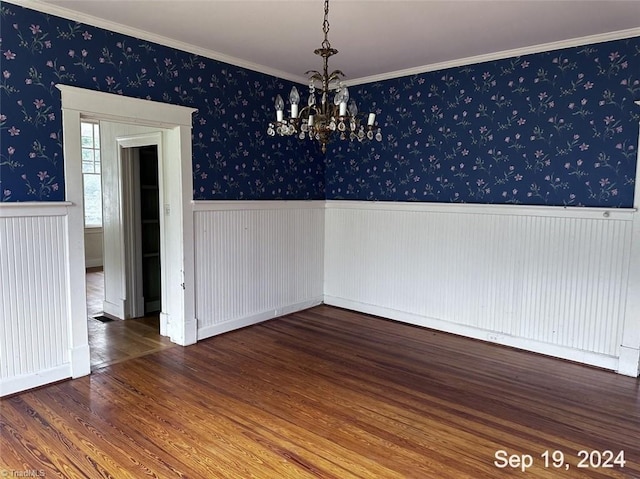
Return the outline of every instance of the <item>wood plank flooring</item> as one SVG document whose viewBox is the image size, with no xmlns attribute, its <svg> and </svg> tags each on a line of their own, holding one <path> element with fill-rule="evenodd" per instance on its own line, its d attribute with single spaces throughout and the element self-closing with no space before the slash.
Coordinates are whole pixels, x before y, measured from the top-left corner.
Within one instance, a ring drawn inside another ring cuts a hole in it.
<svg viewBox="0 0 640 479">
<path fill-rule="evenodd" d="M 50 477 L 174 478 L 390 478 L 640 478 L 640 381 L 609 372 L 325 306 L 318 307 L 205 340 L 186 348 L 176 347 L 103 368 L 88 376 L 25 393 L 0 401 L 0 471 L 38 470 Z M 625 467 L 577 468 L 580 451 L 625 451 Z M 498 468 L 494 463 L 496 450 L 532 455 L 533 464 L 525 473 L 518 467 Z M 543 451 L 563 451 L 568 468 L 544 467 Z"/>
<path fill-rule="evenodd" d="M 87 312 L 89 316 L 94 316 L 101 313 L 103 310 L 104 288 L 104 273 L 102 267 L 96 267 L 86 269 L 86 290 Z"/>
<path fill-rule="evenodd" d="M 92 268 L 87 270 L 86 278 L 88 325 L 91 369 L 95 370 L 113 364 L 176 346 L 167 338 L 159 335 L 159 314 L 151 314 L 141 318 L 122 320 L 117 319 L 104 323 L 94 319 L 94 316 L 102 314 L 104 291 L 104 275 L 101 268 Z"/>
<path fill-rule="evenodd" d="M 117 319 L 109 322 L 103 323 L 94 319 L 88 319 L 89 340 L 91 369 L 95 371 L 106 366 L 177 346 L 166 337 L 160 336 L 159 331 L 159 316 L 155 314 L 140 318 L 121 320 Z"/>
</svg>

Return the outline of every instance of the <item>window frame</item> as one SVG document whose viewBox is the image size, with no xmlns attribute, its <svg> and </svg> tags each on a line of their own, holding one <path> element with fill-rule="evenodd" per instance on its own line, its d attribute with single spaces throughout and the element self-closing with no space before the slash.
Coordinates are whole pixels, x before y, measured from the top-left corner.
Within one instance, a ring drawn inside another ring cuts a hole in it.
<svg viewBox="0 0 640 479">
<path fill-rule="evenodd" d="M 99 122 L 85 119 L 81 119 L 81 154 L 82 174 L 83 208 L 84 228 L 94 230 L 103 228 L 103 224 L 102 183 L 102 163 L 100 139 L 100 126 Z M 87 196 L 85 188 L 85 184 L 86 179 L 89 175 L 98 177 L 100 185 L 100 223 L 87 224 Z M 83 127 L 86 125 L 92 125 L 92 142 L 91 146 L 85 146 L 82 141 L 83 136 Z M 91 151 L 93 156 L 92 167 L 94 171 L 90 172 L 84 172 L 85 166 L 84 151 Z"/>
</svg>

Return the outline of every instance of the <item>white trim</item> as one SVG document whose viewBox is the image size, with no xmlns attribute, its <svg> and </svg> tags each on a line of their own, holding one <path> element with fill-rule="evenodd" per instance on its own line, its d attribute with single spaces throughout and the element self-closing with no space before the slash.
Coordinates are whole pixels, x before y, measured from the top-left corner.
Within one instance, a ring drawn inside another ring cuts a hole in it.
<svg viewBox="0 0 640 479">
<path fill-rule="evenodd" d="M 631 221 L 638 210 L 634 208 L 600 208 L 522 205 L 486 204 L 454 203 L 404 202 L 382 201 L 360 201 L 338 200 L 326 200 L 326 208 L 386 211 L 407 211 L 473 214 L 533 216 L 600 219 Z"/>
<path fill-rule="evenodd" d="M 276 69 L 228 55 L 212 50 L 203 48 L 150 32 L 142 30 L 62 7 L 44 2 L 40 0 L 2 0 L 16 5 L 72 20 L 106 30 L 162 45 L 182 51 L 254 71 L 306 85 L 309 81 L 306 77 L 295 75 Z"/>
<path fill-rule="evenodd" d="M 412 324 L 466 337 L 546 355 L 612 370 L 618 370 L 618 358 L 587 351 L 583 351 L 524 338 L 507 335 L 473 327 L 409 313 L 350 300 L 342 298 L 325 295 L 324 300 L 325 304 Z"/>
<path fill-rule="evenodd" d="M 296 75 L 242 59 L 148 32 L 58 6 L 49 4 L 41 0 L 3 0 L 8 3 L 73 20 L 114 32 L 156 43 L 200 56 L 305 85 L 308 84 L 308 79 L 300 75 Z M 345 85 L 351 86 L 381 81 L 434 71 L 520 56 L 539 53 L 561 49 L 640 36 L 640 28 L 628 29 L 552 42 L 448 61 L 431 64 L 364 77 L 344 81 Z"/>
<path fill-rule="evenodd" d="M 173 128 L 177 125 L 191 127 L 192 121 L 192 114 L 199 110 L 195 108 L 159 102 L 81 88 L 63 84 L 56 84 L 56 88 L 60 90 L 65 101 L 65 109 L 83 111 L 83 123 L 87 119 L 121 122 L 125 121 L 130 124 L 136 124 L 154 127 L 167 128 Z M 144 111 L 144 118 L 126 116 L 138 111 Z"/>
<path fill-rule="evenodd" d="M 110 302 L 106 299 L 103 299 L 103 312 L 107 314 L 116 318 L 124 319 L 126 310 L 124 300 L 120 300 L 119 303 Z"/>
<path fill-rule="evenodd" d="M 10 202 L 0 203 L 0 218 L 11 217 L 44 216 L 63 216 L 67 215 L 69 207 L 73 206 L 73 202 L 63 201 L 61 202 Z"/>
<path fill-rule="evenodd" d="M 139 157 L 132 149 L 147 146 L 156 146 L 157 150 L 159 181 L 159 207 L 164 204 L 163 198 L 164 188 L 160 176 L 163 166 L 162 132 L 157 132 L 116 138 L 120 167 L 123 173 L 121 177 L 122 203 L 124 225 L 125 285 L 126 294 L 125 307 L 125 318 L 144 316 L 145 306 L 143 292 L 141 231 L 140 216 L 139 171 Z M 160 232 L 161 252 L 163 252 L 166 235 L 163 215 L 160 215 Z M 165 279 L 161 274 L 161 289 L 167 287 Z M 165 258 L 161 253 L 160 259 L 161 265 Z"/>
<path fill-rule="evenodd" d="M 162 142 L 162 136 L 161 132 L 154 132 L 152 133 L 145 133 L 122 137 L 116 139 L 117 144 L 122 148 L 134 148 L 148 146 L 156 146 L 160 147 Z"/>
<path fill-rule="evenodd" d="M 638 348 L 633 348 L 621 345 L 620 348 L 617 372 L 619 374 L 634 377 L 640 377 L 640 354 Z"/>
<path fill-rule="evenodd" d="M 194 212 L 201 211 L 219 211 L 242 210 L 269 210 L 276 209 L 280 210 L 287 209 L 307 209 L 324 208 L 326 200 L 231 200 L 196 200 L 192 202 Z"/>
<path fill-rule="evenodd" d="M 333 209 L 343 209 L 405 211 L 456 213 L 502 215 L 545 216 L 559 217 L 594 218 L 611 219 L 631 221 L 638 208 L 565 207 L 559 206 L 515 205 L 495 204 L 451 203 L 419 202 L 331 200 L 193 200 L 192 205 L 193 212 L 206 211 L 253 210 L 322 208 Z"/>
<path fill-rule="evenodd" d="M 635 37 L 640 35 L 640 27 L 623 30 L 552 42 L 480 55 L 426 65 L 349 80 L 342 82 L 348 86 L 377 82 L 430 72 L 487 62 L 563 49 Z"/>
<path fill-rule="evenodd" d="M 640 377 L 640 215 L 635 215 L 630 248 L 630 260 L 629 275 L 627 280 L 628 288 L 626 298 L 624 327 L 622 341 L 620 348 L 620 355 L 618 373 L 636 377 Z M 640 209 L 640 151 L 637 151 L 636 172 L 634 195 L 634 206 Z M 635 101 L 636 105 L 640 106 L 640 101 Z M 640 133 L 637 143 L 640 144 Z"/>
<path fill-rule="evenodd" d="M 70 375 L 75 378 L 90 374 L 90 356 L 88 348 L 88 336 L 86 292 L 85 242 L 84 233 L 85 226 L 84 209 L 84 193 L 81 163 L 81 121 L 79 113 L 65 111 L 64 106 L 65 93 L 63 91 L 62 108 L 63 151 L 64 163 L 65 193 L 67 201 L 73 203 L 68 209 L 66 228 L 66 255 L 68 259 L 65 270 L 67 285 L 66 300 L 69 317 L 67 329 L 69 337 L 68 343 Z"/>
<path fill-rule="evenodd" d="M 313 299 L 290 305 L 277 309 L 272 309 L 248 316 L 231 320 L 221 323 L 204 327 L 198 329 L 198 340 L 200 340 L 237 329 L 255 324 L 316 306 L 322 304 L 324 298 L 318 297 Z"/>
<path fill-rule="evenodd" d="M 33 373 L 0 380 L 0 397 L 12 394 L 70 378 L 72 374 L 70 365 L 68 364 Z"/>
<path fill-rule="evenodd" d="M 639 147 L 637 152 L 636 173 L 634 193 L 634 200 L 633 204 L 635 209 L 640 210 L 640 149 Z M 640 100 L 633 102 L 640 108 Z M 640 147 L 640 132 L 639 134 L 637 146 L 638 144 Z"/>
<path fill-rule="evenodd" d="M 94 268 L 101 267 L 103 266 L 103 262 L 101 258 L 90 258 L 85 261 L 85 267 L 88 268 Z"/>
<path fill-rule="evenodd" d="M 84 344 L 79 346 L 70 348 L 69 351 L 70 368 L 71 372 L 75 372 L 82 371 L 86 368 L 86 358 L 90 356 L 90 350 L 88 344 Z M 73 374 L 69 374 L 67 377 L 71 376 Z M 72 377 L 78 377 L 77 374 Z"/>
<path fill-rule="evenodd" d="M 191 186 L 192 156 L 191 131 L 192 115 L 197 109 L 137 99 L 59 84 L 55 86 L 61 91 L 63 123 L 63 152 L 65 159 L 65 177 L 67 200 L 74 206 L 68 208 L 67 254 L 69 259 L 67 270 L 69 315 L 70 353 L 78 357 L 72 364 L 72 377 L 79 377 L 90 373 L 90 363 L 86 314 L 86 272 L 84 262 L 84 224 L 81 161 L 80 128 L 81 116 L 87 115 L 100 120 L 108 120 L 152 126 L 160 125 L 167 129 L 166 140 L 175 157 L 168 175 L 176 180 L 168 194 L 173 207 L 172 216 L 167 226 L 175 239 L 172 250 L 167 252 L 170 270 L 183 273 L 179 284 L 183 284 L 185 288 L 174 288 L 171 309 L 168 313 L 169 325 L 165 328 L 174 342 L 184 346 L 196 341 L 197 327 L 193 314 L 195 306 L 193 237 L 191 202 Z"/>
</svg>

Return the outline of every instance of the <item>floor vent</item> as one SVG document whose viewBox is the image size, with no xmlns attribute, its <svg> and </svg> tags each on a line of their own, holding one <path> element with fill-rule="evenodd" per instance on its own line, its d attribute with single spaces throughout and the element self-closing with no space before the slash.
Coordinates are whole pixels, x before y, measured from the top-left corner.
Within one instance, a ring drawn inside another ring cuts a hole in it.
<svg viewBox="0 0 640 479">
<path fill-rule="evenodd" d="M 94 316 L 93 319 L 97 320 L 104 323 L 107 322 L 111 321 L 114 319 L 103 315 L 98 315 L 100 316 Z"/>
</svg>

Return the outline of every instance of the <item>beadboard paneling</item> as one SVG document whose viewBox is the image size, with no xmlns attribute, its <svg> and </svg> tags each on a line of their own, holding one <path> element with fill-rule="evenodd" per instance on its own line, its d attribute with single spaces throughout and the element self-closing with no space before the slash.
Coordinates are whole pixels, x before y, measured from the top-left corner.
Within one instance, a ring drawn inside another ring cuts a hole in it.
<svg viewBox="0 0 640 479">
<path fill-rule="evenodd" d="M 324 202 L 281 202 L 277 201 L 261 202 L 194 202 L 196 312 L 199 339 L 315 305 L 321 303 L 323 295 Z"/>
<path fill-rule="evenodd" d="M 512 345 L 615 369 L 623 330 L 633 213 L 627 211 L 583 210 L 505 207 L 477 207 L 473 205 L 396 207 L 383 203 L 330 202 L 327 209 L 325 231 L 325 302 L 500 343 Z"/>
<path fill-rule="evenodd" d="M 0 282 L 0 379 L 2 383 L 2 394 L 10 393 L 20 378 L 28 378 L 26 384 L 31 387 L 39 385 L 37 377 L 53 380 L 70 375 L 68 368 L 62 367 L 69 364 L 68 291 L 66 276 L 67 261 L 66 246 L 66 206 L 45 207 L 36 206 L 8 209 L 4 207 L 0 219 Z M 56 371 L 51 379 L 50 371 Z"/>
</svg>

